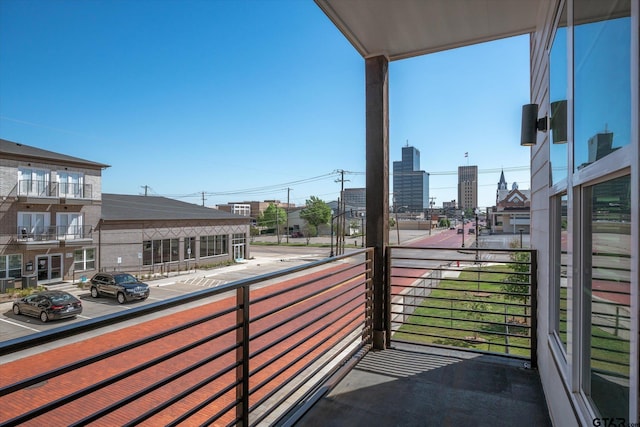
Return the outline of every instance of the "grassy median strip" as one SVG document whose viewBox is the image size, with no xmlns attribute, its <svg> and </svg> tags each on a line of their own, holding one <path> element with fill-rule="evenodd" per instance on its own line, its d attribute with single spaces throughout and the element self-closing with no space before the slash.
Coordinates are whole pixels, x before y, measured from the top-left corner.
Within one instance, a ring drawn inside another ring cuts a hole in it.
<svg viewBox="0 0 640 427">
<path fill-rule="evenodd" d="M 458 278 L 440 280 L 438 285 L 405 322 L 394 335 L 395 339 L 427 344 L 431 343 L 469 348 L 498 353 L 515 354 L 529 356 L 530 341 L 528 328 L 530 308 L 523 305 L 524 298 L 519 295 L 511 297 L 503 293 L 502 285 L 512 272 L 507 265 L 492 265 L 487 267 L 474 266 L 473 268 L 462 270 Z M 526 297 L 527 304 L 531 301 Z"/>
</svg>

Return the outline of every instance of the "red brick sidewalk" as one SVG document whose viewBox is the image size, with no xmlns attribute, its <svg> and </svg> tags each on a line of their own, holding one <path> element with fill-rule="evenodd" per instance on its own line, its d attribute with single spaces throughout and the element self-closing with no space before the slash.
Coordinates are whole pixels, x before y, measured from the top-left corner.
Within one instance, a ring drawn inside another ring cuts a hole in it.
<svg viewBox="0 0 640 427">
<path fill-rule="evenodd" d="M 308 361 L 331 346 L 343 336 L 346 327 L 363 321 L 364 304 L 363 285 L 333 301 L 307 313 L 302 312 L 342 291 L 352 284 L 354 279 L 341 282 L 355 273 L 341 272 L 341 267 L 333 265 L 322 270 L 251 291 L 252 302 L 269 294 L 273 297 L 251 305 L 251 314 L 254 319 L 277 307 L 277 312 L 251 323 L 251 337 L 284 320 L 295 319 L 251 341 L 252 377 L 249 384 L 255 391 L 251 396 L 251 402 L 256 402 L 300 370 Z M 113 410 L 91 425 L 122 425 L 218 372 L 230 367 L 229 372 L 210 382 L 147 420 L 143 425 L 166 425 L 226 387 L 230 387 L 227 393 L 197 411 L 188 423 L 201 424 L 235 401 L 236 330 L 231 330 L 220 337 L 204 343 L 156 365 L 81 397 L 31 421 L 28 425 L 70 425 L 104 408 L 114 405 Z M 236 311 L 226 314 L 179 332 L 53 378 L 43 383 L 0 397 L 0 420 L 4 422 L 75 392 L 129 370 L 143 363 L 195 342 L 222 330 L 236 326 Z M 234 296 L 152 320 L 5 364 L 0 366 L 0 386 L 5 386 L 101 353 L 185 323 L 234 308 L 236 304 Z M 186 369 L 221 351 L 221 355 L 203 365 L 123 406 L 117 402 L 136 392 L 142 391 L 182 369 Z M 333 274 L 330 278 L 321 279 L 301 288 L 294 288 L 304 281 L 319 278 L 329 272 Z M 235 414 L 233 407 L 220 421 L 225 424 L 233 422 Z M 359 307 L 360 314 L 355 319 L 344 314 Z M 351 298 L 356 298 L 341 309 L 337 307 Z M 310 327 L 294 332 L 309 322 L 315 322 Z M 255 388 L 269 378 L 268 386 Z M 314 297 L 311 293 L 325 289 L 323 293 Z M 284 372 L 274 378 L 269 377 L 286 368 Z M 357 280 L 364 281 L 361 273 Z M 298 342 L 305 337 L 304 344 Z M 300 302 L 292 305 L 298 298 Z"/>
</svg>

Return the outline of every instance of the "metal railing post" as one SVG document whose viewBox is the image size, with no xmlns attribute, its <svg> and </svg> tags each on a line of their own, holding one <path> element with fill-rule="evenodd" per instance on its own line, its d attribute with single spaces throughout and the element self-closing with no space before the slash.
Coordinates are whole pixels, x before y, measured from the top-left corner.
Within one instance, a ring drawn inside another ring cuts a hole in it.
<svg viewBox="0 0 640 427">
<path fill-rule="evenodd" d="M 365 256 L 366 274 L 366 296 L 365 319 L 365 328 L 367 332 L 366 340 L 367 344 L 372 345 L 374 337 L 374 324 L 373 320 L 374 310 L 373 297 L 374 299 L 373 284 L 374 250 L 372 249 L 367 251 Z"/>
<path fill-rule="evenodd" d="M 385 266 L 384 271 L 383 288 L 384 292 L 383 301 L 384 311 L 383 315 L 384 327 L 386 337 L 385 342 L 385 348 L 390 348 L 391 344 L 391 272 L 391 249 L 388 245 L 384 253 L 383 261 Z"/>
<path fill-rule="evenodd" d="M 236 312 L 236 341 L 238 345 L 236 352 L 236 362 L 240 362 L 236 370 L 236 378 L 237 382 L 236 391 L 236 418 L 241 426 L 246 427 L 249 425 L 249 286 L 242 286 L 237 289 L 236 294 L 237 311 Z"/>
</svg>

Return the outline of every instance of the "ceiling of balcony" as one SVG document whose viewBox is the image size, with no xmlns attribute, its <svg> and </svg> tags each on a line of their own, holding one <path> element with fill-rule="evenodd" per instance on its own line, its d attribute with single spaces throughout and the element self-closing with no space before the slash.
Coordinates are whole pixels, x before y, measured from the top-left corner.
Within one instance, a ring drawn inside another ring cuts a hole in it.
<svg viewBox="0 0 640 427">
<path fill-rule="evenodd" d="M 534 32 L 538 8 L 542 0 L 362 0 L 315 0 L 316 3 L 364 58 L 385 55 L 392 61 L 522 34 Z"/>
</svg>

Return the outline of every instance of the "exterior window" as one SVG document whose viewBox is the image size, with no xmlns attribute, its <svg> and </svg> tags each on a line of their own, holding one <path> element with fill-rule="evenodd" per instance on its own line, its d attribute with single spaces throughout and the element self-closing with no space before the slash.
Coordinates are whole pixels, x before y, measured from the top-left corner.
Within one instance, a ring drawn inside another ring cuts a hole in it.
<svg viewBox="0 0 640 427">
<path fill-rule="evenodd" d="M 74 213 L 58 213 L 56 220 L 57 225 L 56 230 L 56 235 L 60 238 L 70 239 L 81 238 L 83 237 L 83 218 L 82 214 Z"/>
<path fill-rule="evenodd" d="M 550 80 L 549 85 L 551 108 L 550 145 L 549 143 L 552 181 L 554 185 L 567 178 L 568 168 L 567 120 L 567 57 L 567 39 L 566 16 L 566 9 L 563 5 L 560 21 L 551 47 L 549 60 L 550 66 Z"/>
<path fill-rule="evenodd" d="M 584 292 L 587 309 L 587 322 L 591 329 L 585 331 L 585 341 L 587 342 L 589 371 L 587 374 L 585 390 L 597 408 L 601 417 L 622 417 L 629 413 L 630 344 L 631 322 L 630 300 L 631 290 L 631 182 L 629 175 L 595 185 L 585 190 L 588 203 L 585 240 L 590 241 L 590 251 L 585 260 L 586 267 Z"/>
<path fill-rule="evenodd" d="M 200 256 L 201 258 L 205 257 L 212 256 L 214 255 L 213 246 L 213 237 L 215 236 L 201 236 L 200 239 Z"/>
<path fill-rule="evenodd" d="M 574 167 L 576 171 L 585 167 L 629 144 L 631 140 L 631 84 L 630 69 L 631 35 L 630 0 L 622 0 L 611 2 L 595 2 L 591 0 L 574 0 L 574 63 L 575 73 L 574 86 L 575 90 L 574 119 Z"/>
<path fill-rule="evenodd" d="M 142 250 L 143 258 L 143 262 L 142 260 L 143 265 L 151 265 L 153 264 L 152 259 L 152 252 L 153 254 L 152 247 L 152 241 L 148 240 L 143 242 L 143 252 Z"/>
<path fill-rule="evenodd" d="M 84 175 L 81 173 L 59 172 L 58 173 L 59 196 L 65 198 L 84 198 Z"/>
<path fill-rule="evenodd" d="M 153 264 L 162 264 L 162 240 L 153 240 L 152 243 L 152 254 Z"/>
<path fill-rule="evenodd" d="M 196 258 L 195 249 L 196 247 L 195 243 L 196 243 L 195 237 L 186 237 L 184 240 L 184 259 L 194 259 Z"/>
<path fill-rule="evenodd" d="M 50 189 L 50 176 L 49 171 L 39 169 L 25 168 L 20 168 L 18 174 L 18 195 L 22 196 L 43 197 L 48 197 L 52 195 Z"/>
<path fill-rule="evenodd" d="M 149 240 L 143 241 L 143 265 L 163 264 L 168 262 L 179 261 L 179 256 L 178 250 L 179 246 L 179 239 L 163 239 L 161 240 Z"/>
<path fill-rule="evenodd" d="M 554 205 L 552 210 L 554 215 L 552 223 L 553 231 L 552 235 L 553 237 L 551 257 L 551 265 L 553 269 L 554 301 L 552 309 L 553 317 L 552 322 L 554 331 L 557 336 L 565 355 L 567 354 L 567 309 L 568 293 L 567 282 L 568 255 L 567 248 L 568 231 L 567 204 L 568 200 L 566 194 L 555 197 L 553 200 Z"/>
<path fill-rule="evenodd" d="M 91 270 L 95 269 L 95 248 L 87 248 L 74 251 L 74 271 L 78 271 Z"/>
<path fill-rule="evenodd" d="M 248 204 L 234 204 L 232 208 L 232 213 L 244 216 L 250 216 L 250 205 Z"/>
<path fill-rule="evenodd" d="M 9 278 L 20 278 L 22 275 L 22 254 L 14 254 L 12 255 L 0 255 L 0 279 Z"/>
<path fill-rule="evenodd" d="M 205 257 L 226 254 L 228 253 L 228 235 L 216 235 L 214 236 L 200 236 L 200 257 Z"/>
</svg>

